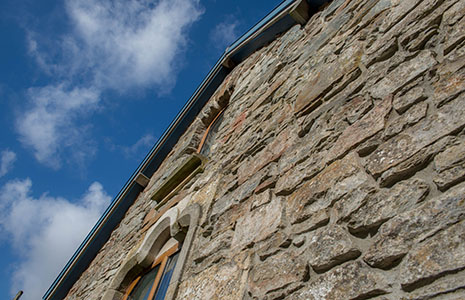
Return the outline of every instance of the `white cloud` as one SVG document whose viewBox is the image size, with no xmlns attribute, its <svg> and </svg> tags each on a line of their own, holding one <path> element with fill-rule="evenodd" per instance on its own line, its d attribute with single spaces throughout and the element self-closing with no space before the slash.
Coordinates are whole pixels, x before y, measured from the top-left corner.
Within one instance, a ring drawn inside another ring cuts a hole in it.
<svg viewBox="0 0 465 300">
<path fill-rule="evenodd" d="M 16 153 L 7 149 L 7 150 L 2 151 L 0 155 L 0 177 L 2 177 L 8 173 L 11 169 L 13 165 L 16 160 Z"/>
<path fill-rule="evenodd" d="M 211 42 L 216 48 L 220 50 L 224 50 L 234 42 L 238 37 L 238 31 L 239 21 L 231 19 L 218 24 L 215 27 L 210 33 L 210 38 Z"/>
<path fill-rule="evenodd" d="M 93 148 L 84 140 L 86 126 L 77 126 L 76 119 L 96 109 L 100 98 L 99 92 L 95 89 L 89 88 L 69 88 L 63 85 L 50 86 L 39 88 L 32 88 L 28 90 L 28 94 L 30 102 L 30 107 L 16 119 L 16 126 L 20 137 L 20 141 L 25 145 L 32 148 L 37 160 L 55 168 L 60 167 L 61 157 L 64 150 L 69 149 L 74 157 L 84 159 L 84 157 L 93 153 Z"/>
<path fill-rule="evenodd" d="M 34 57 L 39 67 L 60 84 L 30 89 L 29 94 L 31 107 L 18 117 L 17 126 L 23 145 L 33 148 L 37 160 L 56 168 L 60 167 L 61 155 L 56 155 L 68 149 L 71 154 L 81 158 L 89 157 L 95 149 L 90 147 L 86 150 L 79 146 L 80 152 L 76 154 L 76 137 L 89 141 L 89 137 L 83 139 L 82 128 L 77 125 L 83 120 L 79 118 L 88 114 L 105 91 L 112 90 L 125 93 L 136 88 L 157 87 L 159 92 L 166 92 L 173 86 L 179 66 L 180 57 L 187 44 L 187 29 L 203 14 L 198 0 L 161 0 L 156 2 L 147 0 L 66 0 L 65 5 L 72 29 L 68 34 L 55 39 L 55 43 L 35 32 L 29 32 L 27 39 L 30 55 Z"/>
<path fill-rule="evenodd" d="M 31 191 L 32 183 L 30 179 L 9 181 L 0 189 L 0 232 L 4 232 L 11 240 L 11 245 L 17 252 L 21 259 L 14 271 L 11 290 L 12 295 L 19 290 L 24 290 L 23 300 L 40 299 L 50 285 L 108 205 L 111 199 L 106 193 L 100 183 L 94 181 L 80 200 L 74 203 L 60 197 L 52 197 L 45 194 L 38 198 L 31 197 Z"/>
<path fill-rule="evenodd" d="M 121 148 L 123 152 L 126 157 L 135 157 L 140 158 L 138 157 L 141 153 L 142 152 L 146 152 L 151 147 L 155 144 L 156 138 L 151 134 L 145 134 L 134 144 L 128 147 L 129 146 L 122 146 Z"/>
</svg>

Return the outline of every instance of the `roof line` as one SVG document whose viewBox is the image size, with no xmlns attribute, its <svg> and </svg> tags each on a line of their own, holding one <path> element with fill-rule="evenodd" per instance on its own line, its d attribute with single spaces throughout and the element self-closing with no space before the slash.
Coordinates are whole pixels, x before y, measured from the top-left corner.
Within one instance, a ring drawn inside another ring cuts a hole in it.
<svg viewBox="0 0 465 300">
<path fill-rule="evenodd" d="M 236 64 L 240 63 L 252 53 L 275 38 L 280 34 L 299 22 L 293 19 L 290 14 L 304 3 L 308 3 L 311 8 L 322 4 L 328 0 L 284 0 L 280 4 L 229 47 L 225 51 L 194 93 L 165 131 L 162 136 L 152 148 L 109 206 L 47 291 L 42 300 L 58 300 L 64 298 L 74 283 L 85 270 L 98 252 L 108 239 L 112 231 L 119 223 L 127 210 L 134 202 L 144 187 L 135 181 L 140 172 L 150 178 L 195 117 L 227 75 L 233 68 L 227 62 L 232 61 Z"/>
</svg>

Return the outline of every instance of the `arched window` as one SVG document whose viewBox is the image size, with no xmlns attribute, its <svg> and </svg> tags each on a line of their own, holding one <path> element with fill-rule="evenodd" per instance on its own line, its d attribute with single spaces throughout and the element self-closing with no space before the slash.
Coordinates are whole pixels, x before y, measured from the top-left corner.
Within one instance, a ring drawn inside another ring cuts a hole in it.
<svg viewBox="0 0 465 300">
<path fill-rule="evenodd" d="M 173 239 L 170 239 L 161 250 L 160 253 L 150 268 L 145 271 L 134 280 L 129 287 L 126 292 L 123 300 L 162 300 L 164 299 L 177 261 L 179 256 L 180 243 Z"/>
<path fill-rule="evenodd" d="M 182 205 L 174 207 L 167 211 L 148 231 L 142 242 L 123 262 L 104 295 L 103 300 L 121 299 L 126 300 L 173 300 L 176 294 L 179 282 L 195 233 L 200 215 L 200 208 L 199 204 Z"/>
</svg>

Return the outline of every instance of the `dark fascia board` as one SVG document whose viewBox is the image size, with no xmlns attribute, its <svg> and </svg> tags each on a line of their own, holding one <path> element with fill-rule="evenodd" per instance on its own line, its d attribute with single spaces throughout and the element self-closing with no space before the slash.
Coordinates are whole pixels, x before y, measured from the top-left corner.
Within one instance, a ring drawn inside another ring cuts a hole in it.
<svg viewBox="0 0 465 300">
<path fill-rule="evenodd" d="M 313 15 L 317 8 L 330 0 L 285 0 L 227 49 L 182 109 L 121 190 L 74 254 L 57 277 L 43 297 L 43 300 L 62 300 L 74 284 L 96 256 L 98 252 L 108 240 L 112 232 L 118 225 L 129 208 L 134 202 L 144 187 L 135 181 L 140 173 L 147 177 L 151 177 L 192 122 L 235 65 L 239 64 L 255 51 L 272 41 L 279 35 L 298 23 L 290 14 L 304 2 L 308 3 L 309 15 Z M 233 61 L 233 67 L 229 63 Z"/>
</svg>

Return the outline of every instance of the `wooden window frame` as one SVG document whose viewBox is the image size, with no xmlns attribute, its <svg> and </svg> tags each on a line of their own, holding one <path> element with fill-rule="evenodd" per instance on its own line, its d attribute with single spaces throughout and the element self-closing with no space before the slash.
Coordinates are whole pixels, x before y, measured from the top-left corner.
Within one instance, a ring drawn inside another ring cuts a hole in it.
<svg viewBox="0 0 465 300">
<path fill-rule="evenodd" d="M 173 255 L 180 250 L 179 243 L 177 243 L 168 249 L 157 258 L 155 260 L 149 269 L 145 271 L 135 279 L 133 281 L 129 286 L 122 300 L 128 300 L 130 295 L 139 282 L 142 278 L 144 276 L 151 271 L 160 264 L 160 267 L 154 280 L 151 287 L 149 295 L 148 300 L 153 300 L 159 284 L 162 277 L 169 258 L 169 257 Z"/>
</svg>

